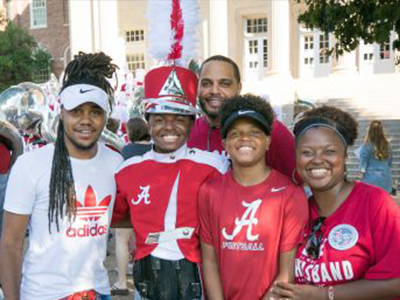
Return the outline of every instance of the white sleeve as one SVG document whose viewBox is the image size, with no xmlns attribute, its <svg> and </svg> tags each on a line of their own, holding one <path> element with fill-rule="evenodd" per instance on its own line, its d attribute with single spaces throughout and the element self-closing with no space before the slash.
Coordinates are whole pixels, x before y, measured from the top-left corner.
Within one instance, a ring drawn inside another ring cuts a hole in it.
<svg viewBox="0 0 400 300">
<path fill-rule="evenodd" d="M 25 157 L 20 157 L 12 167 L 6 190 L 4 206 L 4 210 L 13 213 L 25 215 L 28 215 L 32 213 L 36 198 L 36 191 L 35 186 L 36 186 L 28 172 L 34 172 L 34 169 L 29 170 L 28 161 L 23 158 Z"/>
</svg>

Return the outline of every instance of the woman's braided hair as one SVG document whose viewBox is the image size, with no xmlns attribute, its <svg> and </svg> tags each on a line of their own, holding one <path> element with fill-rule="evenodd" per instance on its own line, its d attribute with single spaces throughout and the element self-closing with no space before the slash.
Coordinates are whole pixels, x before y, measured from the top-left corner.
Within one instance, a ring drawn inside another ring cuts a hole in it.
<svg viewBox="0 0 400 300">
<path fill-rule="evenodd" d="M 66 212 L 69 222 L 76 217 L 76 196 L 75 187 L 71 163 L 69 153 L 64 141 L 64 124 L 60 119 L 58 127 L 52 164 L 49 194 L 49 209 L 48 213 L 49 225 L 49 230 L 51 233 L 51 223 L 55 221 L 57 228 L 59 232 L 59 218 L 63 218 Z M 117 68 L 117 65 L 111 63 L 111 58 L 102 52 L 98 53 L 90 54 L 79 52 L 67 66 L 63 79 L 61 91 L 69 86 L 77 84 L 88 84 L 96 86 L 104 90 L 110 97 L 110 107 L 114 92 L 113 88 L 107 79 L 112 77 Z"/>
</svg>

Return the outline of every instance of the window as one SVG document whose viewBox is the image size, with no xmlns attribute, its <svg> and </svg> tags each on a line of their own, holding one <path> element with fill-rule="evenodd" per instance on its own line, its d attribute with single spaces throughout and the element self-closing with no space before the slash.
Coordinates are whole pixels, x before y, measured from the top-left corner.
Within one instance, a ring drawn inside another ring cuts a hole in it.
<svg viewBox="0 0 400 300">
<path fill-rule="evenodd" d="M 312 57 L 308 57 L 304 58 L 304 64 L 307 65 L 312 65 L 314 61 L 314 58 Z"/>
<path fill-rule="evenodd" d="M 369 61 L 373 60 L 373 53 L 364 53 L 364 58 L 363 56 L 364 60 Z"/>
<path fill-rule="evenodd" d="M 312 35 L 305 35 L 304 37 L 303 56 L 304 54 L 303 64 L 309 66 L 313 65 L 314 61 L 314 36 Z"/>
<path fill-rule="evenodd" d="M 126 60 L 128 65 L 129 70 L 131 71 L 134 77 L 136 77 L 136 71 L 140 69 L 145 69 L 145 60 L 143 52 L 138 54 L 130 54 L 126 56 Z"/>
<path fill-rule="evenodd" d="M 33 81 L 38 84 L 43 83 L 44 83 L 50 80 L 50 68 L 44 68 L 37 71 L 33 74 Z"/>
<path fill-rule="evenodd" d="M 374 49 L 373 44 L 369 44 L 364 44 L 363 49 L 363 60 L 366 62 L 372 62 L 374 58 Z"/>
<path fill-rule="evenodd" d="M 314 37 L 312 36 L 305 36 L 304 39 L 304 50 L 312 50 L 314 47 Z"/>
<path fill-rule="evenodd" d="M 263 39 L 263 64 L 264 68 L 267 68 L 268 64 L 268 44 L 267 39 Z"/>
<path fill-rule="evenodd" d="M 254 19 L 247 19 L 247 24 L 246 29 L 247 33 L 266 33 L 267 31 L 267 18 L 258 18 Z"/>
<path fill-rule="evenodd" d="M 249 43 L 249 54 L 254 54 L 258 53 L 258 40 L 250 40 Z"/>
<path fill-rule="evenodd" d="M 299 77 L 322 77 L 326 76 L 331 72 L 332 66 L 332 61 L 330 57 L 329 52 L 331 45 L 331 36 L 327 33 L 322 32 L 316 29 L 311 29 L 300 27 L 299 54 Z"/>
<path fill-rule="evenodd" d="M 131 31 L 126 31 L 126 42 L 133 42 L 144 41 L 144 30 L 129 30 Z"/>
<path fill-rule="evenodd" d="M 259 18 L 249 18 L 243 20 L 244 46 L 244 63 L 245 77 L 248 79 L 262 78 L 268 66 L 268 51 L 267 28 L 267 18 Z"/>
<path fill-rule="evenodd" d="M 319 62 L 320 64 L 324 64 L 329 63 L 329 58 L 328 54 L 329 46 L 329 35 L 325 33 L 326 34 L 320 34 L 319 37 Z"/>
<path fill-rule="evenodd" d="M 30 10 L 31 24 L 31 28 L 43 28 L 47 26 L 47 17 L 46 0 L 31 0 Z"/>
<path fill-rule="evenodd" d="M 390 42 L 385 42 L 385 43 L 380 45 L 379 48 L 379 56 L 381 60 L 391 59 L 390 58 Z"/>
</svg>

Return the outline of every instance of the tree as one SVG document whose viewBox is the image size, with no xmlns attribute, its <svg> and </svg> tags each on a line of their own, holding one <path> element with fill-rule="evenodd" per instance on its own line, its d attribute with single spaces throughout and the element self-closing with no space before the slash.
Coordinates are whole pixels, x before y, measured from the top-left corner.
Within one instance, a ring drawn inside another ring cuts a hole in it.
<svg viewBox="0 0 400 300">
<path fill-rule="evenodd" d="M 50 53 L 44 48 L 40 45 L 33 51 L 32 55 L 33 61 L 33 77 L 32 75 L 33 80 L 37 83 L 41 83 L 50 79 L 50 72 L 52 64 L 53 59 Z"/>
<path fill-rule="evenodd" d="M 12 85 L 18 84 L 24 81 L 30 81 L 33 72 L 32 55 L 33 50 L 35 49 L 37 45 L 34 38 L 25 30 L 18 27 L 12 22 L 8 22 L 4 31 L 0 31 L 0 92 Z"/>
<path fill-rule="evenodd" d="M 0 20 L 0 26 L 5 24 L 4 31 L 0 30 L 0 92 L 1 92 L 11 86 L 27 81 L 32 81 L 35 74 L 36 74 L 45 68 L 50 69 L 52 59 L 49 53 L 38 45 L 33 36 L 30 35 L 28 31 L 16 25 L 11 21 Z"/>
<path fill-rule="evenodd" d="M 298 2 L 304 2 L 308 7 L 306 11 L 298 17 L 298 21 L 305 24 L 309 28 L 318 28 L 324 32 L 333 34 L 337 40 L 335 44 L 329 51 L 330 54 L 335 53 L 340 56 L 345 51 L 353 51 L 359 44 L 361 38 L 366 43 L 371 43 L 375 42 L 381 44 L 388 42 L 391 30 L 397 32 L 398 36 L 393 42 L 392 47 L 400 51 L 400 43 L 399 39 L 400 33 L 400 0 L 298 0 Z"/>
</svg>

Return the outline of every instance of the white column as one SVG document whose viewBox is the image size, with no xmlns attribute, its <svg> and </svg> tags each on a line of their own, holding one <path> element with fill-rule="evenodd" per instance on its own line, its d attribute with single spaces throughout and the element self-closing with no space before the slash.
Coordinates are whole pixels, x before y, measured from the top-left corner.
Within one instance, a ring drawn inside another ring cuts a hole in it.
<svg viewBox="0 0 400 300">
<path fill-rule="evenodd" d="M 278 107 L 281 112 L 281 120 L 288 125 L 292 125 L 293 117 L 295 94 L 295 84 L 290 71 L 290 5 L 289 0 L 267 0 L 268 10 L 268 65 L 267 76 L 265 79 L 264 94 L 268 95 L 271 103 L 274 107 Z"/>
<path fill-rule="evenodd" d="M 98 28 L 99 33 L 98 34 L 98 46 L 96 50 L 101 51 L 113 58 L 113 62 L 117 64 L 121 69 L 125 61 L 125 41 L 124 37 L 123 32 L 119 30 L 118 19 L 118 1 L 111 1 L 97 0 L 98 6 L 98 13 L 97 26 L 94 28 Z"/>
<path fill-rule="evenodd" d="M 350 52 L 344 52 L 344 54 L 334 59 L 333 75 L 334 74 L 353 74 L 357 73 L 356 60 L 356 54 L 355 50 Z"/>
<path fill-rule="evenodd" d="M 69 1 L 70 13 L 70 29 L 71 51 L 72 55 L 76 55 L 79 51 L 90 52 L 97 52 L 102 51 L 106 54 L 112 57 L 115 63 L 122 66 L 125 60 L 125 50 L 123 37 L 119 35 L 118 18 L 118 5 L 117 1 L 111 1 L 92 0 L 88 1 Z"/>
<path fill-rule="evenodd" d="M 69 1 L 70 30 L 70 36 L 71 54 L 72 56 L 78 54 L 79 51 L 90 52 L 94 52 L 93 31 L 93 22 L 92 1 Z"/>
<path fill-rule="evenodd" d="M 271 75 L 277 74 L 284 75 L 290 75 L 290 19 L 289 0 L 269 0 L 267 2 L 269 7 L 268 22 L 268 74 Z"/>
<path fill-rule="evenodd" d="M 209 34 L 210 38 L 210 56 L 218 54 L 228 56 L 228 0 L 209 0 L 210 10 Z"/>
</svg>

